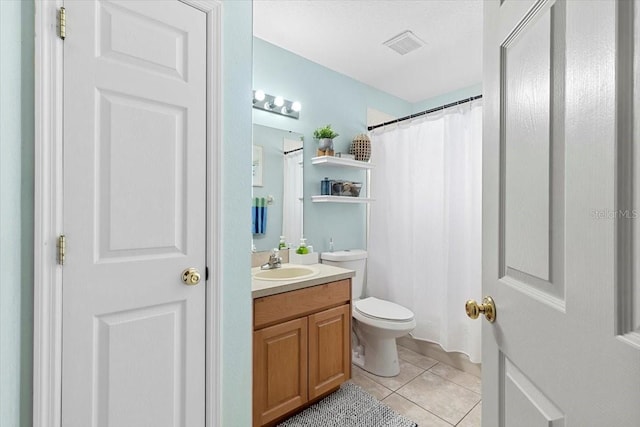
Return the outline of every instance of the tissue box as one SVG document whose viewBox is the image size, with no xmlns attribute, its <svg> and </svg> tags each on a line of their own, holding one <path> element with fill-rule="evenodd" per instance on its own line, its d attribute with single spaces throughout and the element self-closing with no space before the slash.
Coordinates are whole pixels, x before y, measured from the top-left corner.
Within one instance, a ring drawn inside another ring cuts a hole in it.
<svg viewBox="0 0 640 427">
<path fill-rule="evenodd" d="M 307 265 L 312 264 L 318 264 L 319 261 L 318 252 L 314 252 L 306 254 L 298 254 L 292 249 L 289 255 L 289 262 L 295 264 Z"/>
</svg>

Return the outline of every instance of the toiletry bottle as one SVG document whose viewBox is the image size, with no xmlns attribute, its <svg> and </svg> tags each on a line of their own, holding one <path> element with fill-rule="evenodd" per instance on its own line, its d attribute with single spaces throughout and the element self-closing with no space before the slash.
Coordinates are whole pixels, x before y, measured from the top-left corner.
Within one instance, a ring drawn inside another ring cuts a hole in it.
<svg viewBox="0 0 640 427">
<path fill-rule="evenodd" d="M 334 252 L 334 245 L 333 240 L 334 239 L 330 238 L 329 243 L 329 252 Z"/>
<path fill-rule="evenodd" d="M 306 244 L 306 240 L 305 238 L 301 238 L 300 243 L 300 245 L 296 251 L 297 254 L 308 254 L 309 252 L 309 251 Z"/>
<path fill-rule="evenodd" d="M 279 244 L 278 249 L 286 249 L 287 247 L 284 236 L 280 236 L 280 240 Z"/>
<path fill-rule="evenodd" d="M 330 195 L 331 193 L 331 186 L 330 181 L 328 177 L 325 177 L 324 180 L 321 180 L 321 195 Z"/>
</svg>

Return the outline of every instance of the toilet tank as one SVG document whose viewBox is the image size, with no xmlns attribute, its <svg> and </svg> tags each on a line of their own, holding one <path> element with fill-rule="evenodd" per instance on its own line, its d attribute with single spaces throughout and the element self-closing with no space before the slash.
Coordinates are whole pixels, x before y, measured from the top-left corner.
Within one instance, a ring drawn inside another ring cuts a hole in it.
<svg viewBox="0 0 640 427">
<path fill-rule="evenodd" d="M 349 250 L 330 252 L 324 252 L 320 255 L 322 263 L 342 268 L 353 270 L 356 272 L 355 276 L 352 280 L 352 299 L 360 299 L 363 292 L 364 278 L 367 254 L 366 250 L 357 249 Z"/>
</svg>

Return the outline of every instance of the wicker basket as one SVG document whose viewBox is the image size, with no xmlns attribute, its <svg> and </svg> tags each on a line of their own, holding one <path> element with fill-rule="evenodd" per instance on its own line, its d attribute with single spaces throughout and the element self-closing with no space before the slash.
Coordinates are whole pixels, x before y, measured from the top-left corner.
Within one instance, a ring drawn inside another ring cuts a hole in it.
<svg viewBox="0 0 640 427">
<path fill-rule="evenodd" d="M 349 153 L 354 155 L 356 160 L 363 161 L 369 161 L 371 154 L 371 144 L 370 140 L 368 136 L 364 134 L 358 134 L 353 140 L 350 146 Z"/>
</svg>

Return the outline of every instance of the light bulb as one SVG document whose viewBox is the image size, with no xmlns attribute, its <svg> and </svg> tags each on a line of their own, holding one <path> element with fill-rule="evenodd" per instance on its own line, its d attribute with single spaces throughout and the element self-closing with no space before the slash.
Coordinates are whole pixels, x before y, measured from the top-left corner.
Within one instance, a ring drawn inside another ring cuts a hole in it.
<svg viewBox="0 0 640 427">
<path fill-rule="evenodd" d="M 297 101 L 296 101 L 292 103 L 291 110 L 296 112 L 300 112 L 301 110 L 301 103 Z"/>
<path fill-rule="evenodd" d="M 279 96 L 276 96 L 274 100 L 274 105 L 278 107 L 282 107 L 284 105 L 284 101 L 283 97 Z"/>
<path fill-rule="evenodd" d="M 256 90 L 254 95 L 254 99 L 257 101 L 263 101 L 265 98 L 265 92 L 262 90 Z"/>
</svg>

